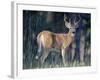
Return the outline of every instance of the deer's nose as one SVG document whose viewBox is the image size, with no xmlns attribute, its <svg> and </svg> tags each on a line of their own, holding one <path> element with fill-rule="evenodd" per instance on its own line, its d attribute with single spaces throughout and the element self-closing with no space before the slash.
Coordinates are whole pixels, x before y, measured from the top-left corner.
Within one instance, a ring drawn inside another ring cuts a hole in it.
<svg viewBox="0 0 100 80">
<path fill-rule="evenodd" d="M 75 32 L 71 32 L 74 34 L 75 34 Z"/>
</svg>

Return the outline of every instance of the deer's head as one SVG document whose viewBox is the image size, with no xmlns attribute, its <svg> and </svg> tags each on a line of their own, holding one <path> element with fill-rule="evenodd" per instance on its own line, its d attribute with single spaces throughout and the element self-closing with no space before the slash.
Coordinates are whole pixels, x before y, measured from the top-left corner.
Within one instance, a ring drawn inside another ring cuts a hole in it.
<svg viewBox="0 0 100 80">
<path fill-rule="evenodd" d="M 76 32 L 76 28 L 78 28 L 80 20 L 81 20 L 80 15 L 76 16 L 75 15 L 73 19 L 66 17 L 68 16 L 64 14 L 64 19 L 65 25 L 69 30 L 69 31 L 71 34 L 71 36 L 74 36 Z"/>
</svg>

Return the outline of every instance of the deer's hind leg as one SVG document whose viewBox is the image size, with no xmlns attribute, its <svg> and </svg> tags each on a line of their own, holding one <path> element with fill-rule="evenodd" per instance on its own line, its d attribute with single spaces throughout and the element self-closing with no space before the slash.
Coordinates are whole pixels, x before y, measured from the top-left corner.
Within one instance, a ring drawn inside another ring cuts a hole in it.
<svg viewBox="0 0 100 80">
<path fill-rule="evenodd" d="M 48 49 L 45 49 L 43 52 L 42 57 L 41 55 L 40 60 L 41 66 L 43 64 L 45 60 L 48 56 L 49 52 Z"/>
</svg>

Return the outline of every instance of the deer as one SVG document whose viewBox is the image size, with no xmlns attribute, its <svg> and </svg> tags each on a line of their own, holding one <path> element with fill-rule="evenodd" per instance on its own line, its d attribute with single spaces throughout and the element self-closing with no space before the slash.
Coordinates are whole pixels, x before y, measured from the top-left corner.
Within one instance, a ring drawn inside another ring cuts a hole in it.
<svg viewBox="0 0 100 80">
<path fill-rule="evenodd" d="M 44 30 L 37 35 L 37 39 L 38 49 L 37 54 L 35 58 L 36 59 L 40 61 L 40 64 L 43 64 L 46 58 L 48 57 L 49 53 L 50 50 L 53 49 L 59 50 L 62 57 L 63 64 L 65 65 L 66 63 L 66 56 L 65 58 L 66 53 L 66 49 L 72 42 L 75 35 L 76 30 L 78 27 L 78 25 L 81 19 L 79 14 L 79 18 L 77 21 L 75 16 L 75 18 L 72 25 L 70 17 L 69 20 L 66 14 L 64 14 L 64 21 L 65 27 L 66 27 L 70 30 L 66 33 L 55 33 L 48 30 Z"/>
</svg>

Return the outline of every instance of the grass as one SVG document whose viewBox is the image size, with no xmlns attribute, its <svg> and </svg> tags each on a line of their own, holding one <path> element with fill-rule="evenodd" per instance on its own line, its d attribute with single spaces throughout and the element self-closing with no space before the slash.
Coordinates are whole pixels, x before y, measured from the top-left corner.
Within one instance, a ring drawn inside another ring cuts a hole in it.
<svg viewBox="0 0 100 80">
<path fill-rule="evenodd" d="M 57 64 L 52 64 L 54 63 L 50 64 L 47 62 L 46 62 L 42 65 L 37 64 L 37 66 L 33 67 L 35 66 L 31 67 L 34 69 L 38 68 L 37 69 L 50 68 L 58 68 L 67 67 L 65 68 L 72 67 L 77 67 L 90 66 L 90 61 L 88 64 L 84 62 L 85 63 L 81 62 L 73 61 L 75 62 L 69 62 L 71 63 L 67 62 L 66 63 L 65 65 L 61 63 Z M 33 65 L 34 65 L 34 64 L 33 63 Z"/>
<path fill-rule="evenodd" d="M 91 66 L 91 60 L 90 59 L 91 59 L 91 57 L 86 57 L 84 58 L 84 62 L 79 62 L 80 61 L 74 60 L 74 61 L 68 61 L 66 60 L 66 62 L 65 65 L 63 64 L 62 59 L 61 57 L 57 57 L 57 60 L 52 59 L 50 56 L 48 57 L 42 65 L 39 64 L 39 61 L 34 59 L 35 56 L 32 57 L 32 59 L 29 62 L 27 58 L 24 58 L 23 62 L 24 62 L 23 69 L 44 69 L 44 68 L 62 68 L 62 67 L 65 67 L 68 68 L 68 67 L 84 67 L 84 66 Z M 29 63 L 30 62 L 30 63 Z"/>
</svg>

